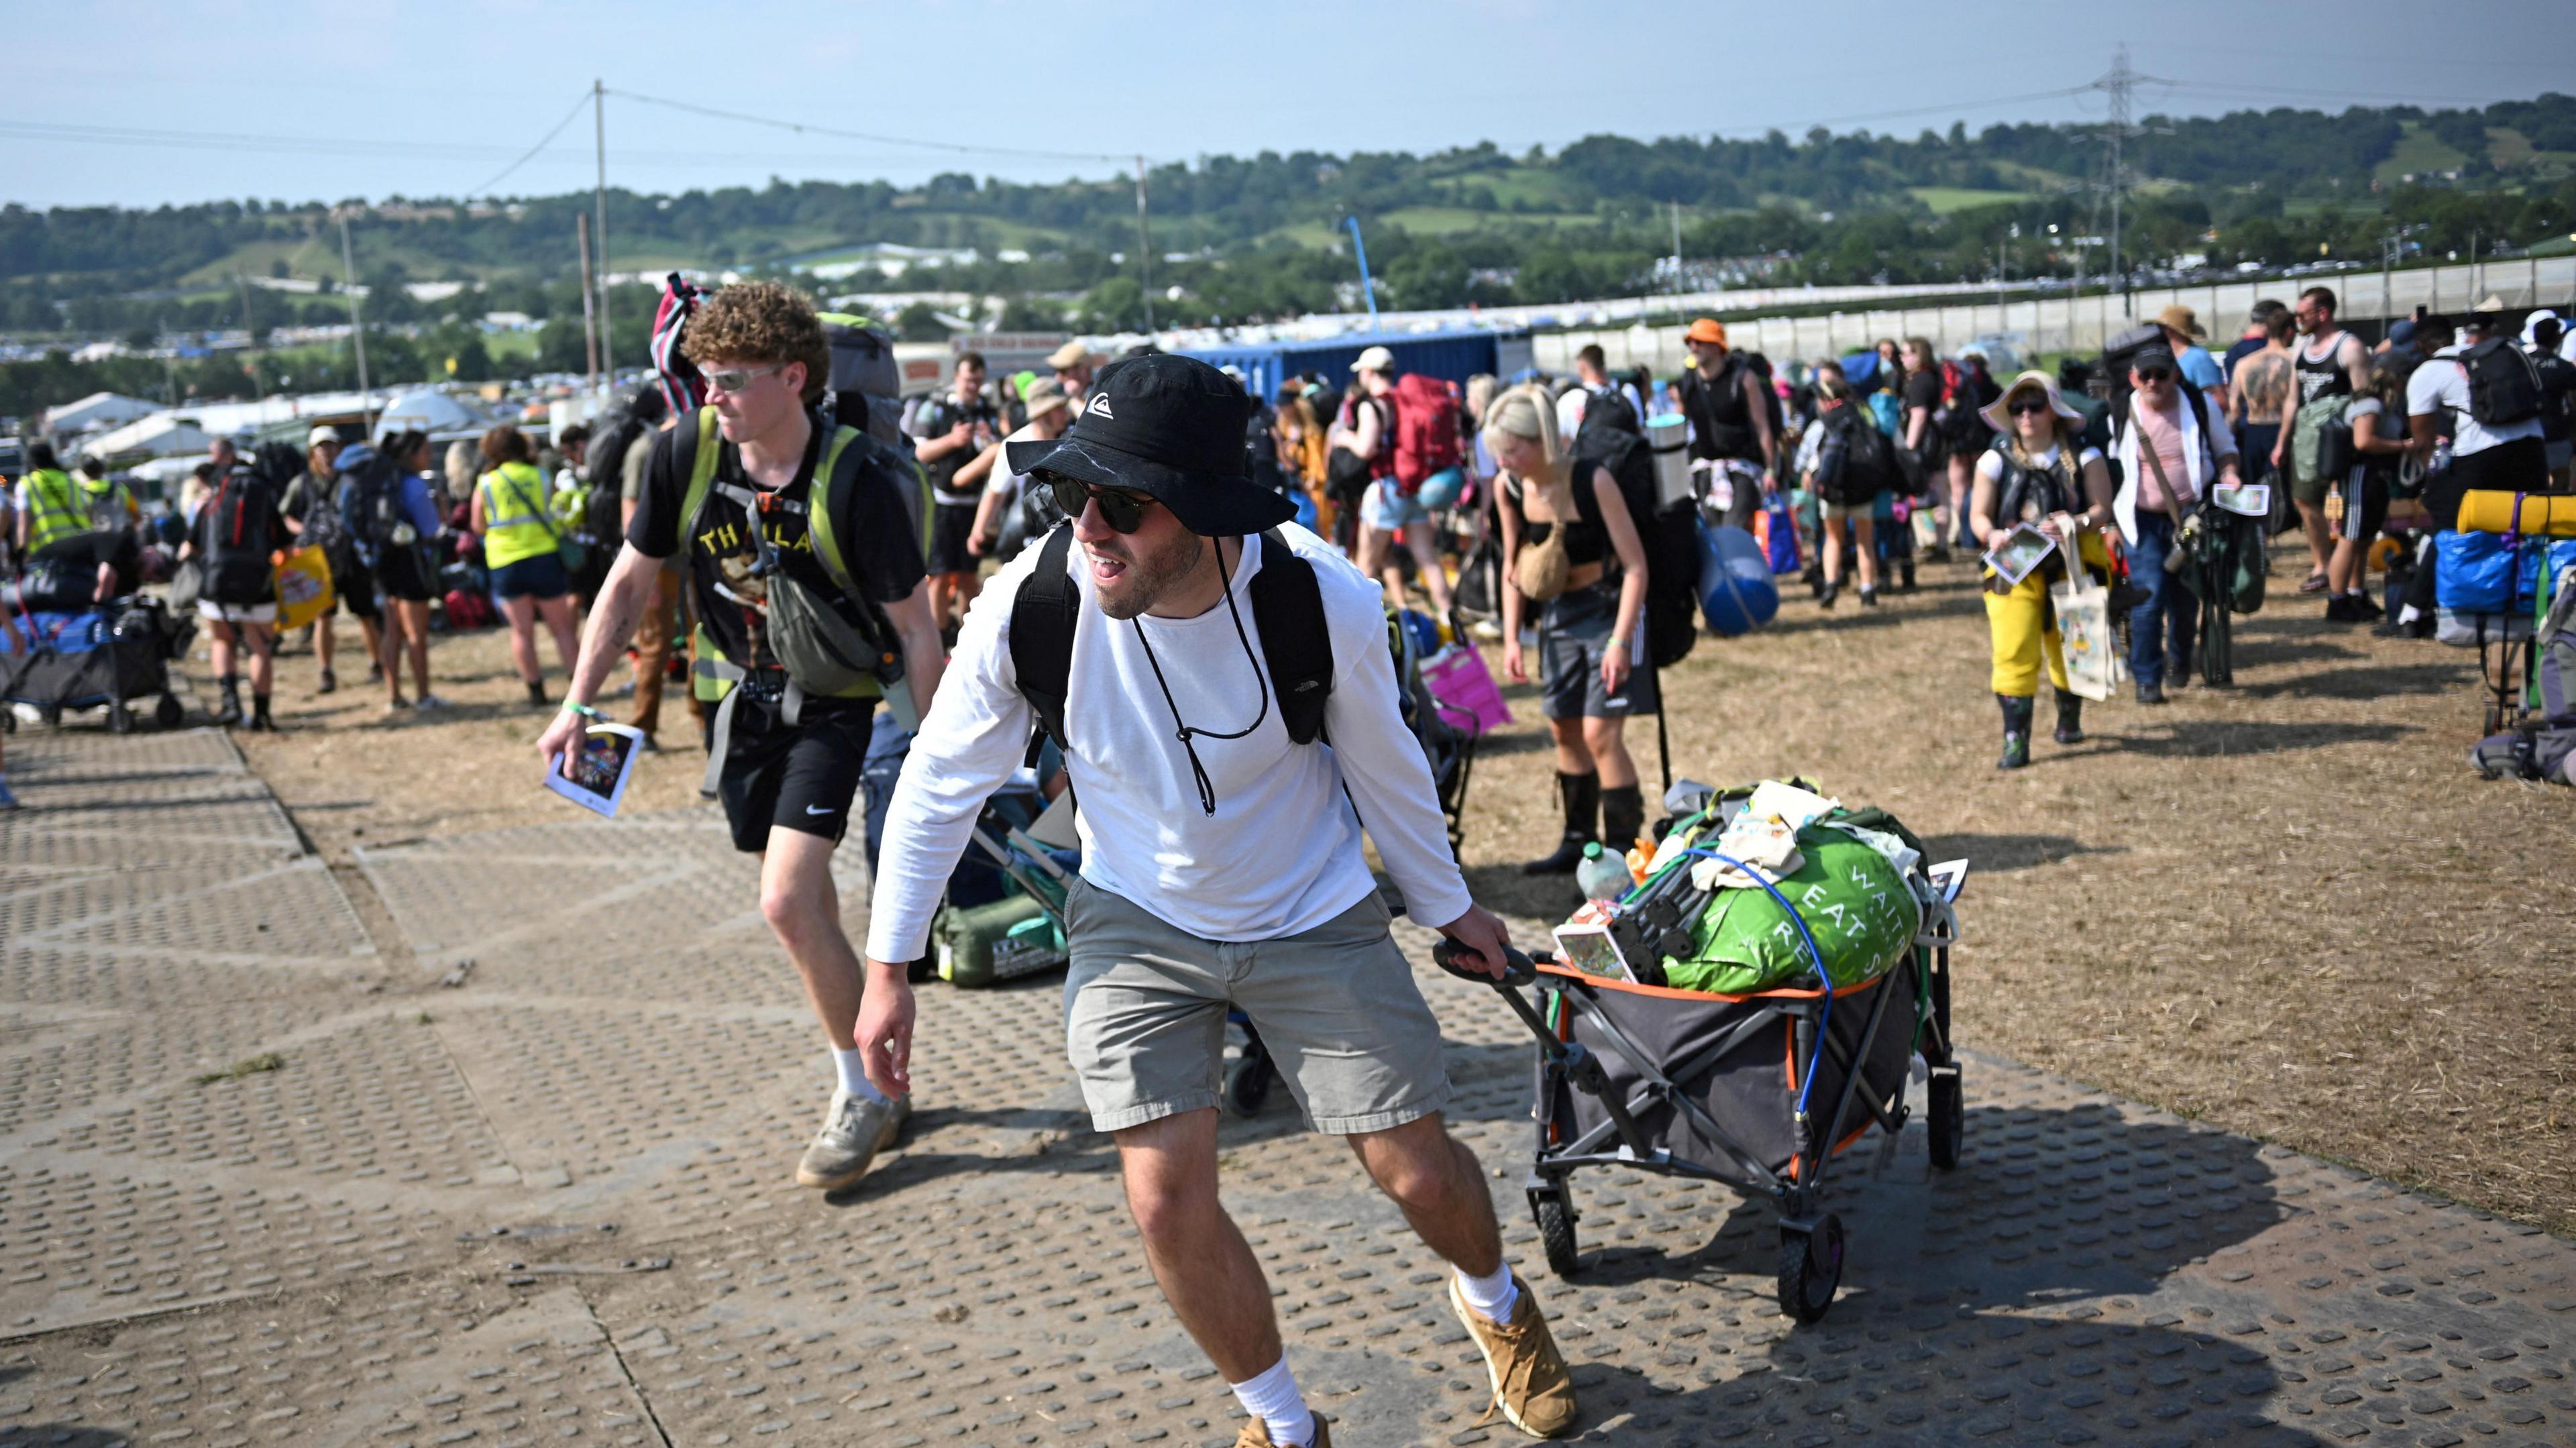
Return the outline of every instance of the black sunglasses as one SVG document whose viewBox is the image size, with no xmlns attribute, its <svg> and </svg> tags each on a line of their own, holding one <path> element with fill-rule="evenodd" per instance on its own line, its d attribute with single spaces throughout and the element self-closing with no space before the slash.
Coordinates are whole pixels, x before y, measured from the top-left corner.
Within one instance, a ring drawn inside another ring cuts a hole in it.
<svg viewBox="0 0 2576 1448">
<path fill-rule="evenodd" d="M 2134 374 L 2140 382 L 2153 383 L 2170 380 L 2175 375 L 2172 369 L 2159 366 L 2139 369 Z"/>
<path fill-rule="evenodd" d="M 1149 496 L 1113 489 L 1094 488 L 1078 480 L 1059 474 L 1051 474 L 1047 480 L 1057 507 L 1070 519 L 1079 518 L 1090 503 L 1097 502 L 1102 518 L 1112 530 L 1122 535 L 1134 533 L 1142 524 L 1146 512 L 1157 500 Z"/>
<path fill-rule="evenodd" d="M 2025 398 L 2015 400 L 2008 404 L 2008 413 L 2016 416 L 2050 412 L 2052 410 L 2046 398 Z"/>
</svg>

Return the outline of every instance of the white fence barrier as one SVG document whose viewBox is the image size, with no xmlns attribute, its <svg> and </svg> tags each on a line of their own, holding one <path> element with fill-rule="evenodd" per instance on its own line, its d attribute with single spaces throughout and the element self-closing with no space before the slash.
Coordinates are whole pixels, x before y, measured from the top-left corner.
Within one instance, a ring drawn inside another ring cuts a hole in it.
<svg viewBox="0 0 2576 1448">
<path fill-rule="evenodd" d="M 2099 351 L 2108 337 L 2177 303 L 2192 308 L 2218 350 L 2239 335 L 2254 301 L 2267 297 L 2288 303 L 2310 285 L 2327 285 L 2337 293 L 2343 318 L 2369 320 L 2408 316 L 2420 305 L 2437 314 L 2460 314 L 2491 294 L 2509 309 L 2576 305 L 2576 256 L 2506 260 L 2382 273 L 2350 272 L 2302 278 L 2141 289 L 2130 293 L 1901 309 L 1872 309 L 1796 318 L 1762 318 L 1727 322 L 1730 341 L 1737 349 L 1762 352 L 1778 363 L 1819 360 L 1866 350 L 1881 338 L 1926 337 L 1946 356 L 1978 337 L 2002 334 L 2026 357 L 2038 353 Z M 1673 375 L 1688 365 L 1683 326 L 1638 326 L 1548 332 L 1532 337 L 1535 366 L 1571 374 L 1576 351 L 1598 342 L 1614 370 L 1643 365 L 1659 376 Z"/>
</svg>

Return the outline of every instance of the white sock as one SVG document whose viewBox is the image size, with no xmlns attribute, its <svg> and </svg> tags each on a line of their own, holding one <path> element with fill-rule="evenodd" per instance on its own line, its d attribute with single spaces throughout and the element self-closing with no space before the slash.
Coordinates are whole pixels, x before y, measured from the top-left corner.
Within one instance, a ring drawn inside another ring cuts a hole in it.
<svg viewBox="0 0 2576 1448">
<path fill-rule="evenodd" d="M 1283 1354 L 1282 1360 L 1247 1382 L 1229 1384 L 1247 1414 L 1263 1419 L 1273 1445 L 1307 1445 L 1313 1442 L 1315 1419 L 1304 1401 Z"/>
<path fill-rule="evenodd" d="M 885 1096 L 866 1078 L 864 1066 L 865 1053 L 863 1048 L 833 1049 L 841 1089 L 851 1095 L 869 1101 L 885 1101 Z"/>
<path fill-rule="evenodd" d="M 2416 606 L 2410 604 L 2402 606 L 2397 622 L 2402 626 L 2412 624 L 2422 617 L 2421 612 Z"/>
<path fill-rule="evenodd" d="M 1453 1267 L 1462 1296 L 1471 1308 L 1495 1323 L 1509 1323 L 1516 1306 L 1518 1290 L 1506 1260 L 1488 1277 L 1478 1278 Z"/>
</svg>

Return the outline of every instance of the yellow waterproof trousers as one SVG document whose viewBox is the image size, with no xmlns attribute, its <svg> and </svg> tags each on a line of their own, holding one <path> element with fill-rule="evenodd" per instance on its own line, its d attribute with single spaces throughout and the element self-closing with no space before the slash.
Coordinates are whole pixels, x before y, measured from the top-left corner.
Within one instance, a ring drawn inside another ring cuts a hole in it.
<svg viewBox="0 0 2576 1448">
<path fill-rule="evenodd" d="M 2051 685 L 2062 691 L 2067 686 L 2061 639 L 2047 595 L 2047 586 L 2038 569 L 2005 594 L 1988 590 L 1982 594 L 1990 626 L 1992 654 L 1991 691 L 2001 696 L 2028 698 L 2036 696 L 2039 672 L 2044 661 Z M 2107 572 L 2108 556 L 2097 533 L 2088 531 L 2081 536 L 2079 555 L 2085 563 Z M 1995 575 L 1989 568 L 1984 575 L 1990 581 Z"/>
</svg>

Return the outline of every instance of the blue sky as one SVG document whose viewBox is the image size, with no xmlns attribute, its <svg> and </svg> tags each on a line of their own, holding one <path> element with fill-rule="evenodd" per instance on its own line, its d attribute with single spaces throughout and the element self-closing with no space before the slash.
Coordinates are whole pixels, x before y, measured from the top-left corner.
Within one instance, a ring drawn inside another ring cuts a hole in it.
<svg viewBox="0 0 2576 1448">
<path fill-rule="evenodd" d="M 710 107 L 977 149 L 966 154 L 872 140 L 792 134 L 611 97 L 606 111 L 611 182 L 649 192 L 809 178 L 918 180 L 946 169 L 1027 180 L 1107 173 L 1109 160 L 1000 154 L 1009 150 L 1171 158 L 1300 148 L 1433 150 L 1490 139 L 1516 152 L 1604 130 L 1639 136 L 1833 126 L 1909 134 L 1964 121 L 2100 119 L 2099 95 L 2051 95 L 2098 77 L 2123 39 L 2138 70 L 2178 82 L 2141 91 L 2142 109 L 2193 115 L 2276 105 L 2469 104 L 2576 87 L 2576 5 L 2558 0 L 2169 2 L 2122 6 L 1951 0 L 1915 5 L 1455 3 L 1002 3 L 962 0 L 832 5 L 625 3 L 612 6 L 358 0 L 145 4 L 56 1 L 12 13 L 9 104 L 0 117 L 0 201 L 50 205 L 481 194 L 544 194 L 588 187 L 594 162 L 586 110 L 522 166 L 508 168 L 572 113 L 591 83 Z"/>
</svg>

